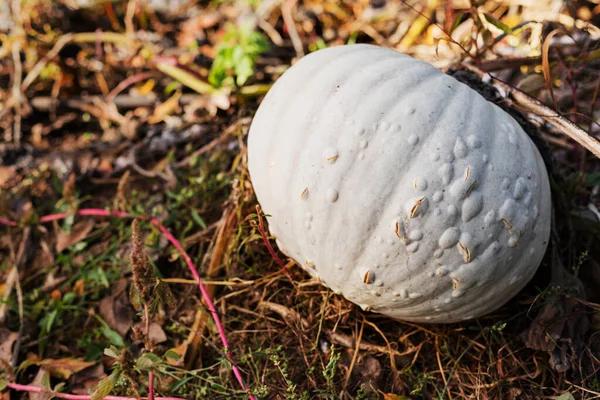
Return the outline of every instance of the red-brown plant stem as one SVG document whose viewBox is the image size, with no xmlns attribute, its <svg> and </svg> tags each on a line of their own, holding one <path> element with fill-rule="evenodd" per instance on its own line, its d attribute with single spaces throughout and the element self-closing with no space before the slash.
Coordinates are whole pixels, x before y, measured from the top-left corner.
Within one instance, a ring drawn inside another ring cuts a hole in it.
<svg viewBox="0 0 600 400">
<path fill-rule="evenodd" d="M 218 332 L 228 358 L 232 361 L 232 357 L 229 347 L 225 332 L 215 307 L 189 255 L 183 248 L 181 244 L 166 227 L 163 226 L 157 219 L 141 215 L 132 215 L 125 212 L 102 209 L 95 209 L 83 209 L 77 210 L 76 214 L 82 216 L 103 216 L 108 217 L 112 216 L 122 218 L 139 218 L 150 222 L 157 227 L 163 235 L 180 253 L 187 265 L 199 288 L 206 306 L 212 317 Z M 43 223 L 64 219 L 68 216 L 68 213 L 58 213 L 41 217 L 39 221 Z M 248 391 L 240 371 L 233 361 L 231 365 L 233 374 L 243 390 Z M 16 390 L 35 391 L 39 392 L 41 390 L 26 390 L 33 388 L 26 385 L 21 385 L 9 383 L 9 387 Z M 0 218 L 0 224 L 11 226 L 17 226 L 16 222 L 4 218 Z M 86 400 L 92 398 L 89 396 L 79 397 L 76 395 L 67 395 L 72 397 L 61 397 L 57 395 L 56 397 L 78 400 Z M 128 398 L 111 396 L 104 398 L 107 400 L 122 400 Z M 248 392 L 249 400 L 255 400 L 255 397 Z M 157 400 L 166 398 L 154 398 Z"/>
<path fill-rule="evenodd" d="M 148 378 L 149 383 L 148 384 L 148 400 L 155 400 L 154 395 L 154 375 L 152 371 L 149 371 Z M 145 318 L 145 330 L 146 340 L 149 340 L 150 320 L 150 316 L 148 304 L 144 304 Z"/>
<path fill-rule="evenodd" d="M 17 384 L 15 383 L 8 383 L 7 386 L 13 390 L 22 391 L 33 393 L 38 393 L 43 392 L 52 394 L 53 397 L 71 400 L 91 400 L 92 396 L 90 395 L 77 395 L 64 393 L 54 392 L 47 389 L 34 386 Z M 109 396 L 104 396 L 103 400 L 140 400 L 139 398 L 116 396 Z M 170 397 L 157 397 L 153 400 L 186 400 L 180 398 Z M 146 398 L 141 398 L 142 400 Z"/>
<path fill-rule="evenodd" d="M 0 224 L 3 225 L 11 226 L 12 227 L 17 226 L 17 223 L 13 221 L 9 220 L 5 218 L 0 218 Z"/>
<path fill-rule="evenodd" d="M 105 101 L 108 102 L 112 102 L 116 96 L 124 90 L 129 86 L 133 84 L 146 79 L 150 78 L 155 74 L 152 72 L 145 72 L 147 73 L 142 73 L 134 75 L 122 81 L 106 96 Z"/>
<path fill-rule="evenodd" d="M 292 281 L 291 275 L 287 267 L 276 253 L 270 243 L 266 234 L 262 217 L 262 212 L 261 208 L 257 204 L 256 209 L 258 220 L 258 229 L 268 250 L 271 255 L 275 260 L 283 269 L 290 281 Z"/>
</svg>

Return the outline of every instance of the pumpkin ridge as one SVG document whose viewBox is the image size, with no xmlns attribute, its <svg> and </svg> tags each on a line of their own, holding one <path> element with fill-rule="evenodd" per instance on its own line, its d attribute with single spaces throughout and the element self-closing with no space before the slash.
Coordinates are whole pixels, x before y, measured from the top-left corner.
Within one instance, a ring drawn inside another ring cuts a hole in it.
<svg viewBox="0 0 600 400">
<path fill-rule="evenodd" d="M 262 147 L 266 145 L 267 149 L 261 148 L 258 154 L 263 154 L 263 159 L 257 159 L 257 163 L 264 165 L 267 164 L 266 168 L 260 167 L 268 172 L 268 155 L 273 153 L 273 148 L 279 147 L 278 153 L 286 154 L 286 151 L 281 149 L 282 143 L 289 144 L 295 138 L 290 135 L 283 135 L 280 133 L 288 131 L 283 125 L 289 125 L 289 115 L 294 113 L 295 105 L 302 99 L 294 95 L 291 102 L 282 107 L 282 111 L 276 116 L 276 120 L 272 122 L 266 132 L 253 130 L 249 131 L 249 142 L 253 137 L 252 143 L 261 143 Z M 295 173 L 298 168 L 291 167 L 293 176 L 285 181 L 274 182 L 267 188 L 271 196 L 275 196 L 283 198 L 300 195 L 295 187 L 290 189 L 289 184 L 294 183 L 296 178 Z M 356 58 L 359 49 L 353 49 L 349 52 L 339 52 L 336 57 L 326 54 L 327 59 L 334 58 L 330 63 L 334 71 L 338 66 L 347 64 L 349 59 Z M 301 90 L 305 93 L 310 93 L 314 88 L 319 86 L 324 75 L 329 71 L 323 68 L 315 68 L 319 70 L 311 78 L 308 84 L 295 89 Z M 297 79 L 298 72 L 303 68 L 297 68 L 291 71 L 291 68 L 284 73 L 279 81 L 280 87 L 284 88 L 288 85 L 290 80 Z M 288 237 L 297 235 L 293 226 L 293 221 L 290 220 L 288 229 L 284 236 Z M 266 209 L 265 212 L 272 215 L 279 213 L 285 214 L 282 208 L 278 207 L 277 209 Z M 304 138 L 298 137 L 290 147 L 299 149 L 298 142 Z M 291 160 L 280 159 L 279 170 L 282 165 L 295 162 Z M 296 63 L 298 64 L 308 59 L 310 54 Z M 274 102 L 274 100 L 268 102 L 262 101 L 270 107 Z M 264 118 L 268 121 L 268 116 L 260 114 L 260 118 Z M 267 144 L 262 138 L 268 137 Z M 364 64 L 368 66 L 368 61 L 365 59 Z M 284 232 L 278 232 L 278 237 Z M 289 200 L 282 202 L 289 204 Z M 287 80 L 285 78 L 288 71 L 292 72 L 287 74 Z M 317 61 L 316 66 L 321 67 Z M 273 205 L 281 203 L 276 201 Z M 285 176 L 285 174 L 280 173 L 280 176 Z M 315 110 L 311 108 L 313 115 Z M 261 111 L 259 107 L 257 114 Z"/>
<path fill-rule="evenodd" d="M 314 141 L 320 140 L 320 121 L 315 118 L 312 118 L 301 127 L 302 131 L 306 133 L 304 136 L 300 135 L 298 142 L 301 140 L 307 142 L 302 146 L 297 143 L 291 147 L 303 149 L 298 152 L 296 166 L 291 168 L 291 177 L 288 181 L 288 187 L 283 191 L 293 198 L 290 200 L 295 203 L 296 188 L 292 187 L 294 183 L 299 181 L 298 175 L 303 173 L 305 166 L 311 165 L 311 157 L 317 157 L 321 155 L 314 155 L 305 149 L 314 149 Z M 298 240 L 299 245 L 304 257 L 313 257 L 306 253 L 313 247 L 310 243 L 310 234 L 306 234 L 306 230 L 303 226 L 302 222 L 303 214 L 297 212 L 292 214 L 289 222 L 290 226 L 290 230 Z M 307 115 L 316 115 L 315 110 L 326 110 L 333 101 L 339 101 L 329 92 L 336 90 L 332 84 L 330 88 L 324 88 L 320 94 L 328 100 L 323 105 L 318 101 L 313 102 L 306 112 Z M 358 69 L 364 72 L 371 70 L 385 62 L 396 59 L 392 55 L 388 55 L 374 65 L 371 60 L 360 58 L 366 63 L 349 72 L 346 75 L 334 78 L 337 81 L 343 81 L 356 74 Z M 308 190 L 308 196 L 305 201 L 313 207 L 315 206 L 314 187 L 320 187 L 313 182 L 312 186 L 307 184 Z M 322 68 L 322 72 L 331 74 L 331 71 L 335 71 L 335 67 L 331 65 L 326 68 Z M 314 92 L 310 87 L 302 88 L 309 93 Z M 323 202 L 322 192 L 317 200 Z M 313 187 L 313 196 L 311 196 L 311 186 Z M 316 78 L 314 82 L 321 83 Z M 293 106 L 288 109 L 293 110 Z"/>
<path fill-rule="evenodd" d="M 456 90 L 453 97 L 448 101 L 444 100 L 440 101 L 432 108 L 433 112 L 439 111 L 438 117 L 434 126 L 427 135 L 420 136 L 424 142 L 419 141 L 419 147 L 428 148 L 429 142 L 440 139 L 436 133 L 441 129 L 447 129 L 446 125 L 442 123 L 444 116 L 454 114 L 454 107 L 463 107 L 464 103 L 455 99 L 460 95 L 469 95 L 461 90 Z M 425 268 L 414 267 L 410 268 L 412 256 L 407 255 L 405 276 L 396 275 L 398 279 L 387 282 L 396 289 L 405 281 L 411 281 L 417 277 L 421 277 L 427 272 Z M 399 186 L 408 184 L 408 180 L 399 179 L 398 185 L 390 193 L 384 204 L 386 204 L 386 208 L 380 212 L 377 220 L 380 221 L 379 226 L 387 226 L 387 224 L 381 222 L 385 218 L 391 216 L 389 209 L 392 207 L 397 207 L 399 202 L 391 198 L 394 195 L 402 197 L 399 193 L 401 192 Z M 406 165 L 413 165 L 414 157 L 423 155 L 419 151 L 408 152 Z M 422 297 L 414 299 L 407 298 L 402 305 L 416 305 L 420 304 L 424 301 Z M 407 176 L 415 176 L 418 174 L 411 174 L 418 165 L 405 171 Z M 437 84 L 434 79 L 427 83 L 435 87 Z M 407 252 L 407 245 L 398 244 L 403 247 L 401 251 Z M 444 75 L 436 75 L 437 80 Z M 430 259 L 431 255 L 427 255 L 426 259 Z M 393 213 L 397 215 L 402 213 Z M 422 91 L 426 91 L 423 87 Z"/>
<path fill-rule="evenodd" d="M 520 144 L 528 149 L 524 155 L 526 157 L 530 157 L 536 161 L 535 169 L 535 173 L 537 176 L 537 180 L 541 182 L 541 176 L 543 176 L 545 169 L 540 169 L 539 162 L 541 158 L 538 151 L 533 142 L 527 135 L 518 123 L 512 124 L 517 130 L 521 129 L 522 130 L 521 134 L 516 135 L 520 138 Z M 508 281 L 507 277 L 515 271 L 516 267 L 511 268 L 503 267 L 499 263 L 497 267 L 498 274 L 495 275 L 498 280 L 503 280 Z M 491 107 L 493 108 L 495 121 L 499 121 L 502 117 L 502 109 L 490 102 Z M 517 284 L 513 290 L 515 294 L 523 288 L 518 285 Z M 542 184 L 536 185 L 537 192 L 543 191 Z M 521 262 L 525 261 L 526 254 L 521 254 L 519 258 Z M 532 235 L 533 227 L 527 228 L 527 234 Z M 536 269 L 531 269 L 531 273 L 529 278 L 531 278 L 535 272 Z M 530 280 L 524 277 L 522 281 L 527 282 Z M 496 140 L 500 139 L 497 134 Z M 538 154 L 536 158 L 536 151 Z"/>
<path fill-rule="evenodd" d="M 467 110 L 464 114 L 460 114 L 461 120 L 455 125 L 469 124 L 472 115 L 484 115 L 485 110 L 489 110 L 490 105 L 486 100 L 486 103 L 469 101 L 470 89 L 451 77 L 455 86 L 454 95 L 447 103 L 452 105 L 454 104 Z M 453 292 L 453 282 L 449 279 L 446 285 L 442 284 L 433 284 L 431 290 L 425 294 L 425 298 L 434 298 L 436 299 L 445 298 Z M 434 131 L 440 129 L 447 129 L 447 124 L 444 123 L 444 116 L 455 116 L 455 110 L 450 110 L 449 107 L 444 109 L 438 120 Z M 429 306 L 431 309 L 429 317 L 434 317 L 448 312 L 444 303 L 436 306 Z M 425 272 L 430 273 L 433 267 L 430 260 L 425 268 L 419 270 L 418 278 L 422 278 Z M 464 223 L 459 216 L 457 221 L 451 225 L 458 228 L 460 232 L 464 232 L 466 223 Z M 463 302 L 461 297 L 454 300 L 452 310 L 461 309 Z M 420 309 L 415 312 L 422 313 L 422 306 L 415 304 Z M 410 306 L 406 308 L 406 314 L 410 315 Z M 484 108 L 476 113 L 476 107 Z M 488 170 L 484 168 L 482 174 L 487 174 Z M 477 254 L 471 261 L 473 261 L 481 254 Z M 457 98 L 460 96 L 464 97 L 465 101 Z M 431 138 L 439 136 L 434 133 Z M 465 136 L 474 132 L 468 131 Z M 435 311 L 435 307 L 439 308 L 439 311 Z M 434 277 L 433 279 L 446 279 Z M 473 130 L 478 131 L 476 126 Z M 478 178 L 482 179 L 481 174 Z M 440 239 L 437 237 L 436 242 Z M 428 258 L 433 259 L 430 255 Z M 487 136 L 484 132 L 483 136 Z M 459 204 L 454 205 L 459 206 Z"/>
<path fill-rule="evenodd" d="M 369 90 L 365 97 L 378 97 L 374 94 L 380 89 L 387 90 L 387 86 L 392 82 L 403 78 L 395 71 L 389 78 L 384 80 L 380 77 L 375 77 L 374 81 L 380 81 L 375 88 L 370 81 L 361 81 L 355 85 L 360 87 L 368 86 Z M 368 246 L 368 241 L 363 241 L 352 249 L 352 254 L 347 258 L 356 260 L 353 266 L 355 270 L 363 267 L 362 255 Z M 350 193 L 346 188 L 347 184 L 347 178 L 349 174 L 356 173 L 351 168 L 343 169 L 344 172 L 340 174 L 337 185 L 340 193 Z M 347 225 L 346 221 L 340 221 L 335 226 L 333 222 L 328 224 L 328 228 L 323 236 L 324 243 L 330 243 L 331 236 L 331 232 Z M 429 72 L 418 81 L 407 87 L 401 88 L 406 91 L 410 91 L 415 87 L 420 85 L 438 70 L 434 70 Z M 389 115 L 389 111 L 397 106 L 400 102 L 397 100 L 390 101 L 388 110 L 383 111 L 384 117 Z M 376 226 L 369 226 L 363 234 L 364 237 L 369 237 Z M 370 142 L 377 141 L 376 136 L 370 136 Z M 400 123 L 400 130 L 399 135 L 403 135 L 402 129 L 406 129 Z M 373 220 L 371 215 L 365 217 L 366 220 Z M 407 70 L 419 69 L 413 65 Z M 355 106 L 359 109 L 361 101 Z M 324 264 L 332 264 L 331 260 Z"/>
</svg>

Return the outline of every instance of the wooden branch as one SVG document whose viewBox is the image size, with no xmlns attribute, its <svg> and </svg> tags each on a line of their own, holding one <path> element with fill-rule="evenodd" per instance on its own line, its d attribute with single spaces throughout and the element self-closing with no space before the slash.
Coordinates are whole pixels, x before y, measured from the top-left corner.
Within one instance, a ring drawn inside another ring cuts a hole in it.
<svg viewBox="0 0 600 400">
<path fill-rule="evenodd" d="M 493 83 L 496 87 L 500 88 L 511 95 L 515 103 L 527 111 L 537 115 L 545 121 L 553 125 L 563 133 L 577 142 L 591 152 L 600 159 L 600 142 L 575 124 L 538 100 L 496 78 L 490 74 L 481 70 L 473 65 L 463 64 L 464 67 L 478 75 L 482 79 L 488 77 L 492 79 Z"/>
</svg>

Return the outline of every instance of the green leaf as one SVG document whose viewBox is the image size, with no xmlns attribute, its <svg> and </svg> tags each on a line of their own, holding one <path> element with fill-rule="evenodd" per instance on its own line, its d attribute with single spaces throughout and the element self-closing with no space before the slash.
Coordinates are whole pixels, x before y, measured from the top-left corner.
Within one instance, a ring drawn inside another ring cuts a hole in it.
<svg viewBox="0 0 600 400">
<path fill-rule="evenodd" d="M 123 347 L 124 343 L 123 339 L 120 335 L 120 334 L 115 331 L 111 329 L 107 326 L 103 326 L 102 329 L 102 333 L 111 343 L 112 344 L 118 347 Z"/>
<path fill-rule="evenodd" d="M 585 184 L 588 187 L 592 187 L 600 185 L 600 172 L 592 172 L 586 175 Z"/>
<path fill-rule="evenodd" d="M 0 379 L 0 391 L 2 391 L 8 387 L 8 382 L 2 379 Z"/>
<path fill-rule="evenodd" d="M 55 310 L 50 311 L 42 321 L 43 325 L 44 332 L 50 332 L 52 328 L 55 319 L 58 313 L 58 309 L 53 309 Z"/>
<path fill-rule="evenodd" d="M 71 292 L 67 292 L 63 297 L 62 301 L 64 305 L 65 304 L 70 304 L 74 301 L 76 297 L 75 293 Z"/>
<path fill-rule="evenodd" d="M 118 369 L 115 369 L 109 376 L 99 381 L 97 386 L 91 396 L 91 400 L 101 400 L 105 397 L 108 396 L 114 387 L 119 377 L 120 373 Z"/>
<path fill-rule="evenodd" d="M 250 76 L 252 76 L 254 68 L 254 64 L 250 56 L 244 56 L 236 65 L 235 70 L 236 76 L 237 74 L 236 82 L 238 86 L 243 86 L 246 82 Z"/>
<path fill-rule="evenodd" d="M 108 347 L 110 348 L 106 348 L 105 347 L 104 352 L 105 355 L 116 359 L 117 358 L 119 357 L 118 353 L 118 349 L 113 346 Z"/>
<path fill-rule="evenodd" d="M 565 392 L 567 393 L 564 393 L 555 399 L 558 400 L 575 400 L 575 397 L 569 392 Z"/>
<path fill-rule="evenodd" d="M 170 392 L 175 392 L 188 382 L 195 378 L 195 376 L 193 375 L 191 375 L 187 377 L 179 380 L 174 383 L 169 389 Z"/>
<path fill-rule="evenodd" d="M 449 34 L 453 34 L 452 33 L 461 23 L 465 21 L 467 16 L 468 16 L 468 13 L 461 13 L 455 18 L 452 24 L 450 29 Z"/>
<path fill-rule="evenodd" d="M 57 384 L 53 389 L 54 392 L 61 392 L 62 390 L 66 385 L 66 383 L 65 382 L 61 382 Z"/>
<path fill-rule="evenodd" d="M 138 358 L 138 359 L 136 363 L 137 368 L 146 370 L 157 366 L 161 364 L 162 362 L 161 358 L 156 355 L 152 353 L 147 353 Z"/>
<path fill-rule="evenodd" d="M 195 222 L 203 229 L 207 229 L 207 226 L 205 222 L 199 214 L 195 210 L 191 210 L 191 215 Z"/>
<path fill-rule="evenodd" d="M 176 361 L 180 359 L 181 357 L 181 355 L 176 352 L 172 350 L 168 350 L 165 354 L 165 357 Z"/>
<path fill-rule="evenodd" d="M 172 65 L 165 63 L 160 63 L 160 62 L 156 64 L 157 69 L 186 86 L 201 94 L 207 94 L 214 93 L 216 90 L 209 84 L 204 82 L 197 77 L 186 71 L 182 69 Z"/>
<path fill-rule="evenodd" d="M 211 385 L 211 389 L 224 393 L 226 393 L 227 392 L 226 388 L 222 386 L 215 383 L 212 383 Z"/>
<path fill-rule="evenodd" d="M 50 379 L 50 374 L 44 370 L 43 375 L 42 373 L 41 383 L 44 388 L 49 389 L 51 388 Z"/>
<path fill-rule="evenodd" d="M 496 27 L 506 34 L 512 34 L 513 30 L 505 24 L 495 18 L 489 14 L 484 14 L 485 18 L 488 22 Z"/>
<path fill-rule="evenodd" d="M 227 30 L 221 42 L 218 46 L 216 55 L 213 61 L 209 75 L 208 80 L 213 86 L 220 87 L 233 84 L 233 77 L 237 86 L 242 86 L 254 72 L 255 59 L 262 53 L 268 51 L 269 47 L 269 43 L 263 34 L 246 25 L 238 27 L 232 24 L 227 26 Z"/>
</svg>

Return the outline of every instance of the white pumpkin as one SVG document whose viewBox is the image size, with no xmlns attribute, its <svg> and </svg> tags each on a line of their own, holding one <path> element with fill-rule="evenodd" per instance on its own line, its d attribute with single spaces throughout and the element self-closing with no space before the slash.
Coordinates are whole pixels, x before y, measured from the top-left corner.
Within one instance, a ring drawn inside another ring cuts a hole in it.
<svg viewBox="0 0 600 400">
<path fill-rule="evenodd" d="M 364 309 L 406 321 L 448 323 L 479 317 L 500 307 L 528 283 L 542 260 L 549 239 L 551 202 L 547 172 L 540 154 L 518 123 L 508 114 L 465 85 L 428 64 L 392 50 L 362 44 L 329 48 L 307 55 L 284 73 L 264 98 L 251 125 L 248 142 L 248 166 L 254 188 L 280 250 L 297 261 L 310 274 Z"/>
</svg>

